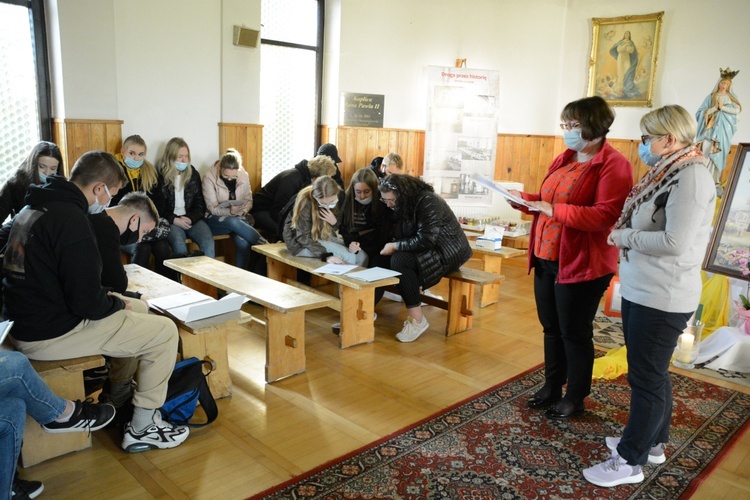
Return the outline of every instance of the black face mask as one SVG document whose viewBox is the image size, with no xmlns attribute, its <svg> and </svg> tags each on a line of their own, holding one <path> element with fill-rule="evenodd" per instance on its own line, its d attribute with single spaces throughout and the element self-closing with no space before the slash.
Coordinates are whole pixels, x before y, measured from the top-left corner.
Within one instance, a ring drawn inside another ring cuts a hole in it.
<svg viewBox="0 0 750 500">
<path fill-rule="evenodd" d="M 121 234 L 120 239 L 120 245 L 130 245 L 138 242 L 140 230 L 140 218 L 139 216 L 137 227 L 135 231 L 131 230 L 128 223 L 125 231 Z"/>
</svg>

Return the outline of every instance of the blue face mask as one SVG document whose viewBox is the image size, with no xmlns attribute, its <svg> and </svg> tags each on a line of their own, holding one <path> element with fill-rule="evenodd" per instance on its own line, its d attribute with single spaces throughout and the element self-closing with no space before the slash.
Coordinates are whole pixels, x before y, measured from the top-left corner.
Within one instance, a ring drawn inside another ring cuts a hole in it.
<svg viewBox="0 0 750 500">
<path fill-rule="evenodd" d="M 45 184 L 48 176 L 44 174 L 40 173 L 39 172 L 40 184 Z"/>
<path fill-rule="evenodd" d="M 583 139 L 581 135 L 582 133 L 581 129 L 577 128 L 574 128 L 570 130 L 565 130 L 563 133 L 563 138 L 565 143 L 568 148 L 577 151 L 582 151 L 586 146 L 588 142 L 587 140 Z"/>
<path fill-rule="evenodd" d="M 654 166 L 663 158 L 659 155 L 653 154 L 651 151 L 651 144 L 650 142 L 646 144 L 639 144 L 638 153 L 640 157 L 644 163 L 650 166 Z"/>
<path fill-rule="evenodd" d="M 175 166 L 178 171 L 182 172 L 186 170 L 188 166 L 188 163 L 179 162 L 175 162 Z"/>
<path fill-rule="evenodd" d="M 145 160 L 135 160 L 130 157 L 126 157 L 124 160 L 125 165 L 130 169 L 137 169 L 141 167 L 144 161 Z"/>
</svg>

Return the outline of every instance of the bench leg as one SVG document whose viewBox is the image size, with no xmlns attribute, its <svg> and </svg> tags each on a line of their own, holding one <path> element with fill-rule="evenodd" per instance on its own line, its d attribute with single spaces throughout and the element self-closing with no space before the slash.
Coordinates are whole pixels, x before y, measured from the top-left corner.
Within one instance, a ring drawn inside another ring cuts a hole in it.
<svg viewBox="0 0 750 500">
<path fill-rule="evenodd" d="M 181 353 L 184 358 L 195 357 L 202 360 L 209 360 L 213 362 L 214 370 L 208 377 L 207 381 L 213 397 L 217 399 L 231 396 L 232 383 L 229 371 L 229 365 L 227 347 L 227 338 L 226 329 L 218 328 L 214 332 L 195 335 L 180 328 L 179 333 L 181 341 Z"/>
<path fill-rule="evenodd" d="M 499 291 L 500 283 L 481 286 L 480 307 L 485 307 L 497 303 L 499 300 Z M 501 274 L 502 260 L 501 256 L 483 254 L 482 257 L 483 266 L 482 268 L 484 271 L 496 274 Z"/>
<path fill-rule="evenodd" d="M 183 274 L 181 280 L 182 280 L 182 284 L 198 292 L 209 296 L 215 298 L 217 297 L 217 288 L 212 285 L 196 279 L 190 276 Z"/>
<path fill-rule="evenodd" d="M 37 422 L 27 415 L 21 453 L 21 463 L 24 468 L 32 466 L 54 457 L 91 447 L 91 438 L 89 434 L 84 432 L 57 434 L 45 433 Z M 82 370 L 59 375 L 41 377 L 51 390 L 61 397 L 72 400 L 85 400 L 83 377 Z"/>
<path fill-rule="evenodd" d="M 267 257 L 267 277 L 280 282 L 285 283 L 289 280 L 297 281 L 297 269 L 293 267 L 278 261 L 270 257 Z"/>
<path fill-rule="evenodd" d="M 305 334 L 304 311 L 283 313 L 267 308 L 265 309 L 266 327 L 266 382 L 272 382 L 293 375 L 304 372 L 306 368 L 305 355 Z"/>
<path fill-rule="evenodd" d="M 354 345 L 365 343 L 372 343 L 374 339 L 374 294 L 375 288 L 369 288 L 361 290 L 357 290 L 341 285 L 341 304 L 340 319 L 341 323 L 340 338 L 340 348 L 344 349 Z"/>
<path fill-rule="evenodd" d="M 474 285 L 456 280 L 450 280 L 449 287 L 448 315 L 446 327 L 446 336 L 450 336 L 468 330 L 472 327 L 472 321 L 471 310 L 473 306 L 474 292 Z"/>
</svg>

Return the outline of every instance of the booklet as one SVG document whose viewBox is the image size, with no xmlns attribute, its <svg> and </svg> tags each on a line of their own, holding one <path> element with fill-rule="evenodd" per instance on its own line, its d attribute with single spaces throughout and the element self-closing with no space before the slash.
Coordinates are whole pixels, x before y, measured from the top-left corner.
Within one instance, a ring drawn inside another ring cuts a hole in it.
<svg viewBox="0 0 750 500">
<path fill-rule="evenodd" d="M 359 266 L 354 265 L 344 264 L 327 264 L 314 270 L 317 273 L 321 273 L 335 275 L 341 275 L 346 273 L 358 267 Z"/>
<path fill-rule="evenodd" d="M 233 293 L 228 294 L 220 300 L 214 299 L 206 295 L 194 291 L 190 291 L 154 299 L 148 301 L 150 307 L 161 311 L 183 322 L 190 322 L 239 310 L 244 302 L 248 300 L 246 297 Z"/>
<path fill-rule="evenodd" d="M 392 277 L 398 276 L 402 273 L 388 269 L 378 267 L 374 267 L 366 270 L 349 273 L 346 276 L 363 281 L 373 282 Z"/>
<path fill-rule="evenodd" d="M 525 207 L 532 211 L 539 211 L 539 209 L 528 204 L 526 200 L 512 194 L 504 187 L 499 185 L 492 181 L 476 173 L 475 173 L 470 177 L 478 183 L 498 193 L 508 201 Z"/>
</svg>

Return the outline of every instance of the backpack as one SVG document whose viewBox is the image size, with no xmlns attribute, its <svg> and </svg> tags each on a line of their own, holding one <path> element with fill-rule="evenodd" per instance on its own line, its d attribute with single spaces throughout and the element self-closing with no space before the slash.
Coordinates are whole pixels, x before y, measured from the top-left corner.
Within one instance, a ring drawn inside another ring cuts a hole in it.
<svg viewBox="0 0 750 500">
<path fill-rule="evenodd" d="M 168 382 L 168 388 L 166 400 L 160 409 L 163 419 L 173 424 L 194 427 L 203 427 L 214 421 L 218 415 L 218 409 L 207 383 L 207 374 L 202 373 L 204 365 L 209 366 L 209 375 L 212 370 L 210 361 L 200 360 L 194 356 L 177 363 Z M 195 412 L 199 401 L 207 418 L 205 423 L 192 424 L 188 422 Z"/>
</svg>

